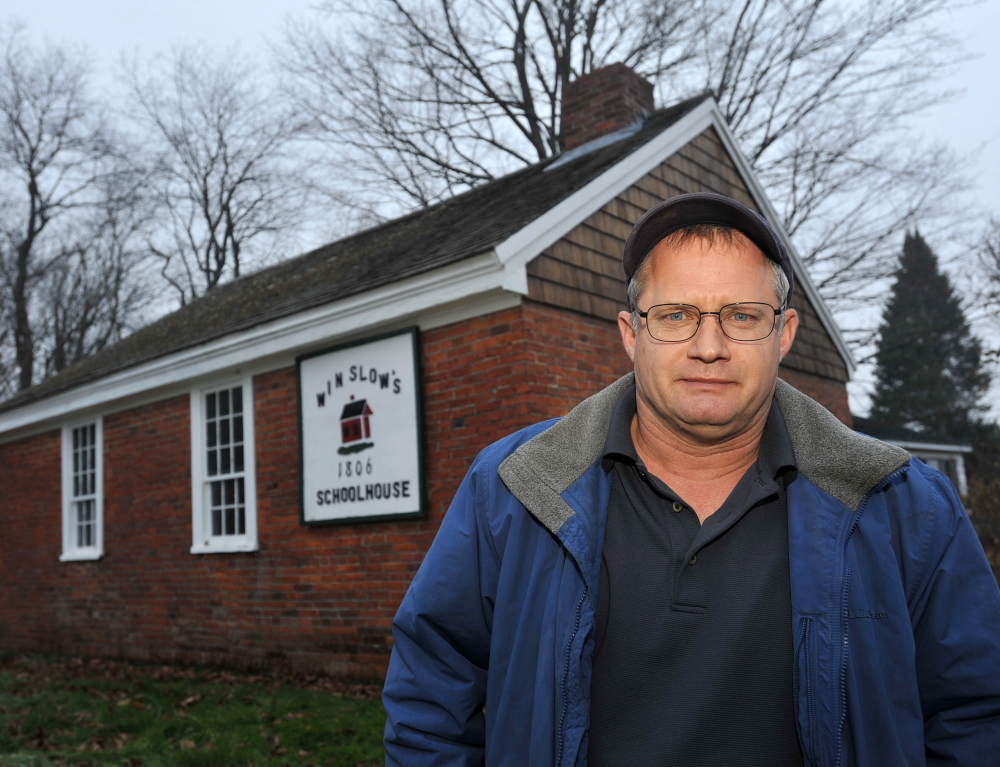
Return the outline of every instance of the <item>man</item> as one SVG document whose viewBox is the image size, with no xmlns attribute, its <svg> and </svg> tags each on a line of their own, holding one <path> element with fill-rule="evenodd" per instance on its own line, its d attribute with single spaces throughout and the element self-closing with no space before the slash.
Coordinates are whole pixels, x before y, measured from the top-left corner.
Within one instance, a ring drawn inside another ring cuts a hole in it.
<svg viewBox="0 0 1000 767">
<path fill-rule="evenodd" d="M 395 644 L 385 687 L 387 765 L 396 765 L 876 765 L 1000 765 L 1000 592 L 949 480 L 895 448 L 856 434 L 814 402 L 777 379 L 778 364 L 792 346 L 799 319 L 787 300 L 794 280 L 782 242 L 763 218 L 729 198 L 698 193 L 674 198 L 649 211 L 633 228 L 623 255 L 631 311 L 619 314 L 619 329 L 635 372 L 580 404 L 564 418 L 524 430 L 485 449 L 470 469 L 394 621 Z"/>
</svg>

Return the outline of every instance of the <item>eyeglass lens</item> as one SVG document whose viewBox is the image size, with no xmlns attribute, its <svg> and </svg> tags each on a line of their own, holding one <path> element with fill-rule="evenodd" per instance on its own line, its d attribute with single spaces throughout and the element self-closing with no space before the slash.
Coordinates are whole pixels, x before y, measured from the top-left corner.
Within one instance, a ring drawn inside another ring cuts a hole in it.
<svg viewBox="0 0 1000 767">
<path fill-rule="evenodd" d="M 723 332 L 732 340 L 747 341 L 760 340 L 769 336 L 773 329 L 776 317 L 775 309 L 767 303 L 740 303 L 725 306 L 717 313 L 713 312 L 703 313 L 695 306 L 680 304 L 667 304 L 651 306 L 647 313 L 646 320 L 648 330 L 652 337 L 658 340 L 672 342 L 688 340 L 696 333 L 704 314 L 717 315 Z"/>
</svg>

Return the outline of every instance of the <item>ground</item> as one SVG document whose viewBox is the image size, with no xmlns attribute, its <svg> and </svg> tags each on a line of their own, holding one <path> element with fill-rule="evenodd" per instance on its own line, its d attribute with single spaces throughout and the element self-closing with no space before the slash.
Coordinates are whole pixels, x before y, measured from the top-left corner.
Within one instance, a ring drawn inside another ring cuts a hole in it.
<svg viewBox="0 0 1000 767">
<path fill-rule="evenodd" d="M 312 765 L 345 765 L 363 767 L 382 764 L 381 736 L 385 719 L 377 685 L 349 684 L 322 677 L 307 677 L 286 673 L 250 674 L 219 670 L 106 661 L 9 655 L 0 656 L 0 767 L 35 767 L 116 765 L 122 767 L 201 767 Z"/>
</svg>

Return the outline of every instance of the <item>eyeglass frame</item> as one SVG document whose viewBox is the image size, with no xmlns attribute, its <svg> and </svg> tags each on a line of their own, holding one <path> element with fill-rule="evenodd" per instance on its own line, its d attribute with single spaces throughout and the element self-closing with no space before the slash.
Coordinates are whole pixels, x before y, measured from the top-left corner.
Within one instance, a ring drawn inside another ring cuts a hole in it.
<svg viewBox="0 0 1000 767">
<path fill-rule="evenodd" d="M 719 320 L 719 327 L 722 333 L 732 341 L 748 343 L 764 340 L 772 334 L 777 323 L 777 317 L 783 313 L 784 308 L 776 308 L 766 302 L 756 302 L 742 301 L 723 305 L 717 312 L 703 312 L 699 307 L 689 304 L 671 302 L 651 305 L 647 310 L 643 311 L 636 308 L 637 315 L 646 320 L 650 311 L 655 308 L 662 306 L 672 306 L 689 307 L 696 310 L 699 316 L 693 332 L 687 338 L 675 340 L 666 340 L 660 339 L 653 335 L 649 327 L 648 320 L 645 324 L 647 331 L 651 338 L 661 343 L 681 343 L 691 340 L 697 333 L 700 328 L 703 317 L 709 315 L 717 316 Z M 726 330 L 721 319 L 721 314 L 726 308 L 745 304 L 762 305 L 772 309 L 774 316 L 771 328 L 766 335 L 755 339 L 741 339 L 733 338 Z"/>
</svg>

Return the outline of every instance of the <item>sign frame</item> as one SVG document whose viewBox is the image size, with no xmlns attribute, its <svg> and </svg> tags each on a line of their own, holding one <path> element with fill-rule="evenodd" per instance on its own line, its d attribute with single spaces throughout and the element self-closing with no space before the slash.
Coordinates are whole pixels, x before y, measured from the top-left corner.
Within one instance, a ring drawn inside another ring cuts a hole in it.
<svg viewBox="0 0 1000 767">
<path fill-rule="evenodd" d="M 299 526 L 314 527 L 342 526 L 351 524 L 426 519 L 428 515 L 427 477 L 425 447 L 425 418 L 422 382 L 422 362 L 420 350 L 420 332 L 418 326 L 410 326 L 402 329 L 379 334 L 316 350 L 296 357 L 296 387 L 298 418 L 299 498 Z M 302 362 L 316 357 L 392 338 L 410 334 L 414 369 L 414 388 L 416 427 L 416 441 L 418 477 L 417 490 L 414 500 L 418 508 L 413 511 L 379 514 L 367 514 L 331 519 L 307 520 L 305 514 L 305 449 L 303 411 Z"/>
</svg>

